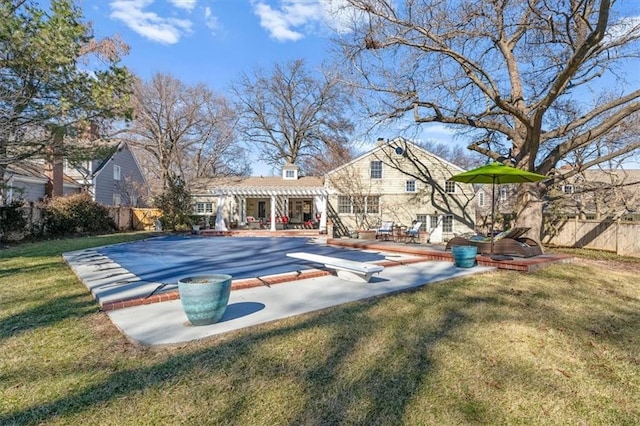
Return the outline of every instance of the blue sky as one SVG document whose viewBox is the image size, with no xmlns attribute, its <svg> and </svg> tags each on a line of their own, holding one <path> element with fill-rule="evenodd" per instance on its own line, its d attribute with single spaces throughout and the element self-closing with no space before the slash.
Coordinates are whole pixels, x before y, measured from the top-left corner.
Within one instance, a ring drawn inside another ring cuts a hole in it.
<svg viewBox="0 0 640 426">
<path fill-rule="evenodd" d="M 146 80 L 158 72 L 169 73 L 189 84 L 204 82 L 215 90 L 224 91 L 232 81 L 243 72 L 251 73 L 254 67 L 270 69 L 276 62 L 283 63 L 293 59 L 305 58 L 311 67 L 321 63 L 329 46 L 330 26 L 337 24 L 331 21 L 321 1 L 187 0 L 83 0 L 82 5 L 86 19 L 92 21 L 96 36 L 101 37 L 119 34 L 132 49 L 123 62 L 135 73 Z"/>
</svg>

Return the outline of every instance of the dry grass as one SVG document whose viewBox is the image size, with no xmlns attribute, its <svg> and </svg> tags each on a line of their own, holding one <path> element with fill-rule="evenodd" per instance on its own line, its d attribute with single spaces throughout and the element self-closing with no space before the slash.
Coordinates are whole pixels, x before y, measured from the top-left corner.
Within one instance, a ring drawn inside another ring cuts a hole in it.
<svg viewBox="0 0 640 426">
<path fill-rule="evenodd" d="M 0 251 L 0 424 L 198 424 L 448 424 L 640 424 L 640 288 L 636 277 L 640 262 L 580 258 L 573 264 L 557 265 L 533 274 L 499 272 L 430 285 L 416 291 L 352 304 L 249 329 L 210 340 L 159 350 L 144 349 L 128 343 L 97 307 L 58 255 L 76 241 Z"/>
</svg>

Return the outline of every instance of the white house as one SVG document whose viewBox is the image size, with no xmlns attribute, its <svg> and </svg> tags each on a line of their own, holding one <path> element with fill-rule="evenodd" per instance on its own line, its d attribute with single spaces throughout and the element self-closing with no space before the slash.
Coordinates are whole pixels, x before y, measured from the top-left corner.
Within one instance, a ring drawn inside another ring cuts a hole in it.
<svg viewBox="0 0 640 426">
<path fill-rule="evenodd" d="M 398 138 L 389 142 L 380 140 L 375 148 L 350 162 L 329 172 L 326 177 L 325 186 L 330 194 L 329 203 L 335 211 L 335 217 L 346 229 L 375 229 L 383 221 L 394 221 L 395 225 L 411 226 L 413 221 L 422 221 L 424 231 L 430 232 L 432 242 L 440 242 L 460 233 L 473 232 L 475 225 L 475 212 L 474 193 L 472 185 L 449 182 L 448 178 L 465 170 L 447 161 L 402 138 Z"/>
<path fill-rule="evenodd" d="M 282 223 L 282 218 L 287 216 L 289 228 L 317 228 L 323 232 L 327 227 L 327 219 L 333 223 L 334 236 L 342 236 L 359 229 L 376 229 L 382 221 L 393 221 L 398 225 L 410 226 L 414 220 L 423 222 L 423 230 L 430 233 L 432 243 L 449 239 L 455 234 L 473 231 L 476 222 L 473 186 L 446 181 L 450 177 L 465 170 L 403 139 L 397 139 L 390 142 L 380 142 L 374 149 L 320 177 L 299 176 L 297 167 L 291 164 L 285 165 L 280 176 L 238 178 L 204 179 L 193 184 L 192 190 L 195 200 L 195 213 L 213 221 L 215 217 L 224 218 L 225 223 L 218 226 L 244 226 L 256 221 L 264 228 L 274 230 Z"/>
</svg>

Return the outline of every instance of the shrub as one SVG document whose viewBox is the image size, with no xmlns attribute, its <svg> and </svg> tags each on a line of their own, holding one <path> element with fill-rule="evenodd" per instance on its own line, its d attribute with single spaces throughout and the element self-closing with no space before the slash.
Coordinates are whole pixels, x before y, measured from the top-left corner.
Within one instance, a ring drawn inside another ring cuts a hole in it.
<svg viewBox="0 0 640 426">
<path fill-rule="evenodd" d="M 185 182 L 179 177 L 169 177 L 168 186 L 162 194 L 156 198 L 156 206 L 163 211 L 162 215 L 160 219 L 164 229 L 173 230 L 183 230 L 192 224 L 193 203 L 191 194 L 187 188 Z"/>
<path fill-rule="evenodd" d="M 23 207 L 23 202 L 15 200 L 4 206 L 0 206 L 0 239 L 4 241 L 10 233 L 24 233 L 27 224 L 27 220 L 24 215 Z"/>
<path fill-rule="evenodd" d="M 116 225 L 113 219 L 109 215 L 107 208 L 93 201 L 88 193 L 83 193 L 62 197 L 55 197 L 45 204 L 43 210 L 44 218 L 44 229 L 46 234 L 53 235 L 86 234 L 96 234 L 112 232 L 116 230 Z"/>
</svg>

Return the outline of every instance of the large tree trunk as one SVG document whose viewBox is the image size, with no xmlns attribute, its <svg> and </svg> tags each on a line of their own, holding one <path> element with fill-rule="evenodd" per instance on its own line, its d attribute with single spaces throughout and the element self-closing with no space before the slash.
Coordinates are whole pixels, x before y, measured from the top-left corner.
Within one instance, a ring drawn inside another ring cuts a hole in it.
<svg viewBox="0 0 640 426">
<path fill-rule="evenodd" d="M 543 217 L 543 201 L 541 195 L 541 188 L 539 184 L 533 183 L 526 183 L 519 186 L 514 207 L 516 214 L 516 227 L 527 227 L 531 229 L 525 235 L 539 243 L 542 237 Z"/>
</svg>

